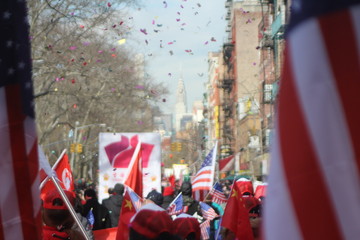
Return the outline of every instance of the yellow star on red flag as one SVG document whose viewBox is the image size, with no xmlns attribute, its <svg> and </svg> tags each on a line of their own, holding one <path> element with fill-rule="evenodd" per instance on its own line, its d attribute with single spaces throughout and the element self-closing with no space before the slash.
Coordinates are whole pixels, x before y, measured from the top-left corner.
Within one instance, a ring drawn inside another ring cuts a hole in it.
<svg viewBox="0 0 360 240">
<path fill-rule="evenodd" d="M 131 200 L 129 200 L 125 199 L 126 203 L 124 207 L 127 208 L 128 207 L 131 211 L 133 206 Z"/>
</svg>

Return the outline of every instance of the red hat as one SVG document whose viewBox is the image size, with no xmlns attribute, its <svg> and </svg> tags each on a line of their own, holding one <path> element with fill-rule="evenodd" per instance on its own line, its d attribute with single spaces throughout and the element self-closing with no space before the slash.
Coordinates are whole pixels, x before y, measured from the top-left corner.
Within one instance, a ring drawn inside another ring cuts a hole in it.
<svg viewBox="0 0 360 240">
<path fill-rule="evenodd" d="M 240 179 L 236 181 L 236 185 L 237 185 L 240 191 L 241 195 L 245 195 L 243 194 L 247 192 L 250 193 L 252 195 L 254 194 L 253 185 L 251 181 L 245 178 L 240 178 Z"/>
<path fill-rule="evenodd" d="M 130 226 L 133 230 L 147 238 L 154 238 L 158 237 L 161 233 L 166 232 L 172 234 L 172 220 L 165 210 L 153 203 L 150 203 L 143 206 L 133 217 L 131 221 Z"/>
<path fill-rule="evenodd" d="M 200 240 L 200 225 L 197 219 L 194 217 L 190 215 L 182 213 L 173 221 L 174 233 L 174 234 L 178 236 L 182 239 L 186 239 L 189 234 L 194 233 L 195 233 L 196 238 L 194 239 L 199 240 Z"/>
<path fill-rule="evenodd" d="M 66 210 L 68 209 L 63 199 L 57 189 L 53 189 L 44 194 L 45 195 L 43 204 L 43 208 L 48 209 L 59 209 Z M 73 193 L 69 191 L 65 190 L 64 189 L 65 194 L 72 205 L 74 205 L 75 201 L 75 199 Z M 59 204 L 55 203 L 54 205 L 54 201 L 55 199 L 59 199 L 63 202 Z"/>
<path fill-rule="evenodd" d="M 170 196 L 174 194 L 174 190 L 173 187 L 169 186 L 164 188 L 163 196 Z"/>
</svg>

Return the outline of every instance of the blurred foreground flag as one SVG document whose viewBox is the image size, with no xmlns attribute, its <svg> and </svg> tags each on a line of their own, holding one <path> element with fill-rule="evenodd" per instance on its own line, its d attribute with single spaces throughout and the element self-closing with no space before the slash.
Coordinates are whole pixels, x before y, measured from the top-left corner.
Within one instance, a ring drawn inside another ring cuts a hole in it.
<svg viewBox="0 0 360 240">
<path fill-rule="evenodd" d="M 309 1 L 292 1 L 291 12 L 291 20 L 287 34 L 284 71 L 282 76 L 277 111 L 277 121 L 275 139 L 272 149 L 271 165 L 264 214 L 264 240 L 290 239 L 294 240 L 303 239 L 309 240 L 326 239 L 359 239 L 360 229 L 358 225 L 360 221 L 360 114 L 358 109 L 360 105 L 359 91 L 360 87 L 360 1 L 350 0 L 325 0 Z"/>
<path fill-rule="evenodd" d="M 31 62 L 29 36 L 26 7 L 26 1 L 2 0 L 0 4 L 0 28 L 1 32 L 0 43 L 0 161 L 0 236 L 0 240 L 15 239 L 41 239 L 41 223 L 39 189 L 39 177 L 38 148 L 36 131 L 33 96 L 31 72 Z"/>
</svg>

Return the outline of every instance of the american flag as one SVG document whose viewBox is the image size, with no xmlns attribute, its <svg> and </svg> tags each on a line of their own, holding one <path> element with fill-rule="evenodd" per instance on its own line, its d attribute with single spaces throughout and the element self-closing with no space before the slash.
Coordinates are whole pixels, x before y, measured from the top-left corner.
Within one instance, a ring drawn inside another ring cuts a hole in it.
<svg viewBox="0 0 360 240">
<path fill-rule="evenodd" d="M 282 76 L 278 102 L 276 131 L 272 153 L 264 216 L 264 239 L 358 239 L 360 235 L 359 223 L 360 219 L 360 117 L 359 111 L 360 101 L 359 95 L 360 85 L 360 0 L 348 0 L 338 1 L 332 0 L 293 1 L 291 9 L 292 13 L 286 40 L 284 71 Z M 310 202 L 309 196 L 316 196 L 319 202 Z"/>
<path fill-rule="evenodd" d="M 216 143 L 212 150 L 209 153 L 202 164 L 200 169 L 195 176 L 192 182 L 192 189 L 194 198 L 198 201 L 203 201 L 208 192 L 211 190 L 213 183 L 215 167 L 215 163 L 217 151 L 217 143 Z"/>
<path fill-rule="evenodd" d="M 142 200 L 131 188 L 127 187 L 128 192 L 129 190 L 129 195 L 132 202 L 135 207 L 136 211 L 139 211 L 140 207 L 141 209 L 142 204 Z"/>
<path fill-rule="evenodd" d="M 168 214 L 171 215 L 177 215 L 183 212 L 183 202 L 182 193 L 180 193 L 173 201 L 169 206 L 167 209 Z"/>
<path fill-rule="evenodd" d="M 203 240 L 210 239 L 210 220 L 205 220 L 204 222 L 200 224 L 201 236 Z"/>
<path fill-rule="evenodd" d="M 0 130 L 1 134 L 0 139 L 0 179 L 1 183 L 0 192 L 0 239 L 41 239 L 41 223 L 39 189 L 39 180 L 38 176 L 39 170 L 36 128 L 35 121 L 31 72 L 32 67 L 31 62 L 28 26 L 25 1 L 2 0 L 0 3 L 0 26 L 1 31 L 0 44 Z"/>
<path fill-rule="evenodd" d="M 211 207 L 207 204 L 203 202 L 199 202 L 201 209 L 202 214 L 205 219 L 209 220 L 213 220 L 214 218 L 218 216 L 218 215 L 212 207 Z"/>
<path fill-rule="evenodd" d="M 210 195 L 212 195 L 212 201 L 219 204 L 222 204 L 227 202 L 227 198 L 224 193 L 221 185 L 217 182 L 216 182 L 210 192 Z"/>
</svg>

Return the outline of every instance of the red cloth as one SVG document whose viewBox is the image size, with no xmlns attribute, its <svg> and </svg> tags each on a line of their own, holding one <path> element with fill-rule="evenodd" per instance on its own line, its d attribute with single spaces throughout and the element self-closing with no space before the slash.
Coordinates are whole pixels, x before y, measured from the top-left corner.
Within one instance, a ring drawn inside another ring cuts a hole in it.
<svg viewBox="0 0 360 240">
<path fill-rule="evenodd" d="M 168 213 L 163 209 L 155 204 L 150 203 L 140 209 L 131 222 L 131 228 L 136 232 L 149 239 L 154 239 L 158 237 L 162 233 L 167 232 L 172 234 L 172 220 Z"/>
<path fill-rule="evenodd" d="M 181 239 L 186 239 L 187 236 L 191 233 L 195 233 L 195 239 L 198 240 L 200 239 L 200 234 L 201 236 L 200 229 L 200 225 L 197 219 L 193 217 L 177 217 L 173 222 L 173 224 L 174 234 L 181 237 Z"/>
<path fill-rule="evenodd" d="M 53 201 L 58 198 L 63 200 L 62 196 L 60 194 L 56 188 L 54 189 L 52 189 L 45 194 L 44 199 L 43 207 L 46 209 L 56 209 L 67 210 L 68 208 L 66 204 L 65 205 L 65 201 L 62 206 L 55 206 L 53 205 Z M 64 190 L 64 192 L 66 196 L 72 205 L 74 205 L 75 202 L 75 198 L 71 192 Z"/>
<path fill-rule="evenodd" d="M 228 200 L 222 220 L 221 225 L 222 226 L 232 231 L 238 239 L 245 240 L 254 240 L 253 235 L 249 219 L 248 211 L 245 206 L 245 202 L 241 195 L 240 190 L 238 184 L 234 184 L 230 197 Z"/>
<path fill-rule="evenodd" d="M 74 185 L 71 168 L 69 163 L 68 156 L 64 151 L 63 153 L 57 161 L 52 168 L 56 172 L 57 178 L 58 176 L 60 186 L 65 190 L 69 191 L 75 194 L 74 191 Z M 40 197 L 41 195 L 41 199 L 44 199 L 46 192 L 56 188 L 54 184 L 51 179 L 47 178 L 43 181 L 47 181 L 42 185 L 41 192 Z"/>
<path fill-rule="evenodd" d="M 240 179 L 237 181 L 236 181 L 235 185 L 237 185 L 239 190 L 240 195 L 242 195 L 246 192 L 249 192 L 252 196 L 254 193 L 252 182 L 247 180 L 247 181 Z"/>
<path fill-rule="evenodd" d="M 110 228 L 98 230 L 93 231 L 94 237 L 95 240 L 111 240 L 115 239 L 117 231 L 117 227 L 113 227 L 115 228 Z"/>
<path fill-rule="evenodd" d="M 133 204 L 128 191 L 126 191 L 123 199 L 120 217 L 119 219 L 116 237 L 116 240 L 128 240 L 129 236 L 129 226 L 130 220 L 132 217 L 136 212 L 135 206 Z"/>
<path fill-rule="evenodd" d="M 131 160 L 129 167 L 131 167 L 130 171 L 128 176 L 124 183 L 126 185 L 132 189 L 141 199 L 143 195 L 143 186 L 142 165 L 142 157 L 141 142 L 139 142 L 137 147 Z"/>
<path fill-rule="evenodd" d="M 168 177 L 168 180 L 171 185 L 171 187 L 175 188 L 175 177 L 176 176 L 172 175 Z"/>
<path fill-rule="evenodd" d="M 266 195 L 266 191 L 267 185 L 258 185 L 255 191 L 255 196 L 258 200 L 261 197 L 265 197 Z"/>
<path fill-rule="evenodd" d="M 43 226 L 42 232 L 43 236 L 42 240 L 58 240 L 61 238 L 57 238 L 53 236 L 53 234 L 57 234 L 55 235 L 58 236 L 64 239 L 66 239 L 70 236 L 68 234 L 64 232 L 60 232 L 54 227 L 47 226 Z"/>
<path fill-rule="evenodd" d="M 165 187 L 164 189 L 163 196 L 172 196 L 174 194 L 174 190 L 173 187 L 169 186 L 170 187 Z"/>
</svg>

